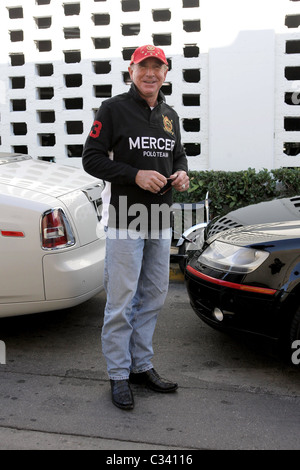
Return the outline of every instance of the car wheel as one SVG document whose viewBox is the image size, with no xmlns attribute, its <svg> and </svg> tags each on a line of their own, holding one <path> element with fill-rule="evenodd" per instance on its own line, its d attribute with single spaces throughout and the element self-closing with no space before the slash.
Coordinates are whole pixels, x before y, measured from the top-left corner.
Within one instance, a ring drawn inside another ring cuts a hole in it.
<svg viewBox="0 0 300 470">
<path fill-rule="evenodd" d="M 290 330 L 290 340 L 291 356 L 291 360 L 293 364 L 299 366 L 300 362 L 300 308 L 299 306 L 292 320 Z"/>
</svg>

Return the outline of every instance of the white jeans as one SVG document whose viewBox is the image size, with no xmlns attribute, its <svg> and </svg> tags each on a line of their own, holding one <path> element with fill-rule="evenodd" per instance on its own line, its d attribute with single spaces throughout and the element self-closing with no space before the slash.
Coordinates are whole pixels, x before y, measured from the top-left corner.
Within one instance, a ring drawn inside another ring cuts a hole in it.
<svg viewBox="0 0 300 470">
<path fill-rule="evenodd" d="M 158 314 L 164 304 L 168 289 L 169 279 L 169 268 L 171 233 L 171 229 L 167 229 L 160 232 L 158 237 L 152 238 L 133 238 L 127 230 L 118 230 L 107 228 L 105 271 L 105 287 L 107 296 L 102 333 L 102 348 L 107 364 L 107 368 L 110 379 L 119 380 L 128 378 L 130 372 L 142 372 L 153 368 L 151 361 L 153 356 L 152 340 Z"/>
</svg>

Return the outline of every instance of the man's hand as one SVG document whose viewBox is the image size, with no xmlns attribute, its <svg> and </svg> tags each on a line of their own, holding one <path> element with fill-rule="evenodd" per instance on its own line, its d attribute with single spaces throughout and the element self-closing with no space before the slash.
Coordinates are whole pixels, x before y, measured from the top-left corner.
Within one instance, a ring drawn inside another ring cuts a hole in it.
<svg viewBox="0 0 300 470">
<path fill-rule="evenodd" d="M 157 193 L 165 186 L 167 182 L 167 178 L 158 172 L 153 170 L 139 170 L 136 176 L 136 177 L 135 181 L 138 186 L 145 190 L 147 190 L 153 193 Z"/>
<path fill-rule="evenodd" d="M 184 170 L 179 170 L 172 175 L 169 177 L 174 179 L 174 181 L 172 184 L 173 188 L 178 191 L 181 192 L 182 192 L 186 191 L 189 187 L 189 178 L 187 174 Z"/>
</svg>

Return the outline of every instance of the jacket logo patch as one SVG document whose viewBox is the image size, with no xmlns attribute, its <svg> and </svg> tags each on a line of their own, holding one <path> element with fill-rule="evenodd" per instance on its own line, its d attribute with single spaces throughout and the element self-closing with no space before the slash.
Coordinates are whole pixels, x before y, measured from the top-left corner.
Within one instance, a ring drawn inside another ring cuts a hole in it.
<svg viewBox="0 0 300 470">
<path fill-rule="evenodd" d="M 163 119 L 164 130 L 169 133 L 173 135 L 174 135 L 173 128 L 173 121 L 171 120 L 166 116 L 162 115 Z"/>
</svg>

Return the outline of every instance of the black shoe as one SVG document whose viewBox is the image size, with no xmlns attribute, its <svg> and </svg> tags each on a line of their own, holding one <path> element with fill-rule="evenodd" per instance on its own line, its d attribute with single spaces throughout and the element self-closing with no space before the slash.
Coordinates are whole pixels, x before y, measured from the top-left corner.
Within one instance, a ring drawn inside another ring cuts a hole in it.
<svg viewBox="0 0 300 470">
<path fill-rule="evenodd" d="M 127 410 L 131 410 L 134 406 L 134 402 L 132 392 L 128 380 L 110 380 L 111 384 L 112 400 L 113 404 L 122 409 Z"/>
<path fill-rule="evenodd" d="M 169 382 L 161 378 L 157 372 L 153 368 L 145 372 L 139 373 L 130 373 L 129 380 L 131 383 L 144 385 L 148 388 L 154 391 L 167 393 L 168 392 L 173 392 L 178 389 L 178 384 L 176 383 Z"/>
</svg>

